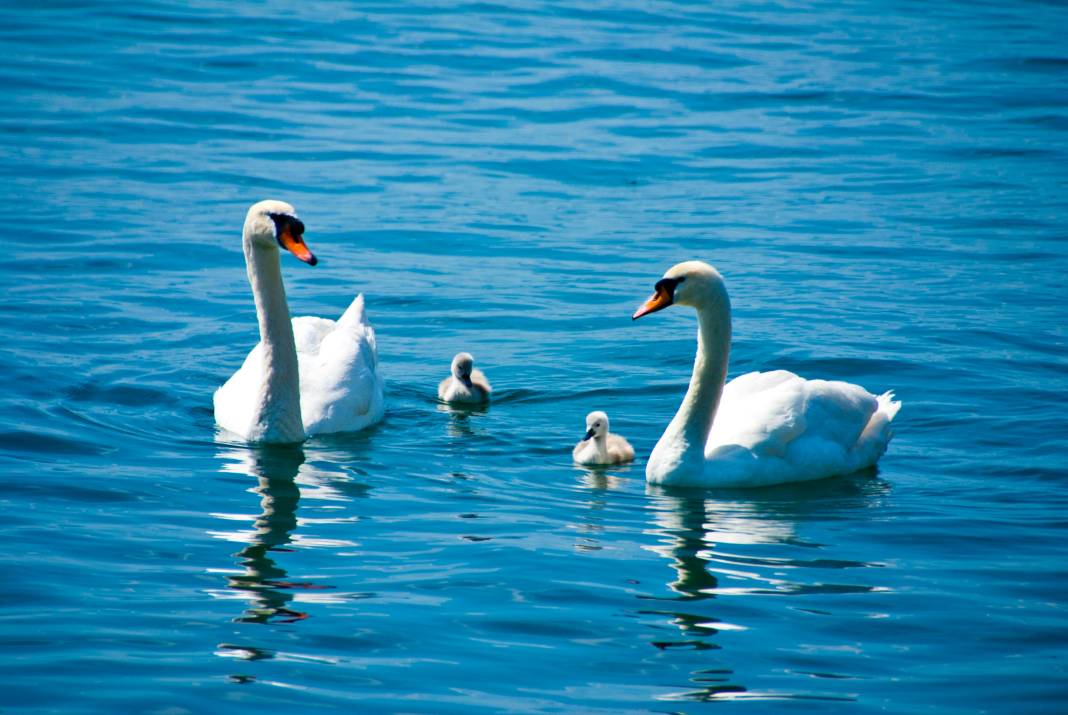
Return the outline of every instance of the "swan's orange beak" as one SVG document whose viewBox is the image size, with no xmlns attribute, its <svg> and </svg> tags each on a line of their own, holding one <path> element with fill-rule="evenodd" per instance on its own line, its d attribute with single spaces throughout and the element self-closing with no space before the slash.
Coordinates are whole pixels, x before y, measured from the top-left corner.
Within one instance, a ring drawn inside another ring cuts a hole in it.
<svg viewBox="0 0 1068 715">
<path fill-rule="evenodd" d="M 317 264 L 317 259 L 304 242 L 300 232 L 294 231 L 293 223 L 287 222 L 280 227 L 278 234 L 278 241 L 283 247 L 291 252 L 299 259 L 313 266 Z"/>
<path fill-rule="evenodd" d="M 657 282 L 654 294 L 644 303 L 639 308 L 632 316 L 632 321 L 646 315 L 663 309 L 673 304 L 676 281 L 666 278 Z"/>
</svg>

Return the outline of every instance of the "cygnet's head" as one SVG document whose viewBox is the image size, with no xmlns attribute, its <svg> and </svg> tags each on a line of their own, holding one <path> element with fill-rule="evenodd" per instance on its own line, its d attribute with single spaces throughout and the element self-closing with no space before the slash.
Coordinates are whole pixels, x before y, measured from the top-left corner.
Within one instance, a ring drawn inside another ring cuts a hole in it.
<svg viewBox="0 0 1068 715">
<path fill-rule="evenodd" d="M 453 359 L 451 368 L 453 376 L 467 386 L 471 387 L 471 375 L 473 368 L 473 357 L 470 353 L 464 352 L 459 352 Z"/>
<path fill-rule="evenodd" d="M 294 208 L 286 202 L 275 200 L 264 200 L 251 206 L 246 217 L 244 227 L 244 240 L 254 246 L 275 251 L 280 246 L 291 252 L 299 259 L 313 266 L 317 264 L 317 259 L 303 241 L 304 224 L 297 216 Z"/>
<path fill-rule="evenodd" d="M 680 263 L 670 268 L 655 285 L 653 295 L 633 314 L 632 320 L 676 304 L 697 308 L 710 307 L 712 303 L 720 302 L 730 306 L 723 279 L 716 269 L 704 262 L 695 260 Z"/>
<path fill-rule="evenodd" d="M 602 411 L 595 411 L 590 413 L 586 417 L 586 423 L 587 431 L 583 439 L 585 441 L 591 438 L 602 437 L 607 435 L 609 431 L 609 422 L 607 414 Z"/>
</svg>

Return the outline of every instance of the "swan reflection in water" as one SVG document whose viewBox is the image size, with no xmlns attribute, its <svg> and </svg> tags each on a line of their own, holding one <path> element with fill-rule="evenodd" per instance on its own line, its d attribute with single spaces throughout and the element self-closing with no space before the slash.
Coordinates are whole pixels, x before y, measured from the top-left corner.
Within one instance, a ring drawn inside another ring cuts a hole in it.
<svg viewBox="0 0 1068 715">
<path fill-rule="evenodd" d="M 804 542 L 797 534 L 797 524 L 803 522 L 809 509 L 825 515 L 828 510 L 865 508 L 887 488 L 886 482 L 871 478 L 873 472 L 807 485 L 793 485 L 764 490 L 748 499 L 735 493 L 718 500 L 707 490 L 646 486 L 646 493 L 651 499 L 652 524 L 646 533 L 658 537 L 658 543 L 642 547 L 667 558 L 675 576 L 666 583 L 670 594 L 639 596 L 647 602 L 664 602 L 666 606 L 642 609 L 639 614 L 658 617 L 657 629 L 664 631 L 664 616 L 682 637 L 660 636 L 651 643 L 660 650 L 717 651 L 723 647 L 713 639 L 722 631 L 747 631 L 745 624 L 725 622 L 711 613 L 715 600 L 723 596 L 784 595 L 830 591 L 870 592 L 874 587 L 861 585 L 848 586 L 801 582 L 810 566 L 851 569 L 876 566 L 868 563 L 829 559 L 803 560 L 783 558 L 780 552 L 746 547 L 786 545 L 814 548 L 818 545 Z M 763 696 L 730 681 L 735 671 L 717 659 L 690 673 L 694 690 L 666 698 L 706 701 L 740 697 L 759 698 Z M 787 567 L 794 574 L 794 581 L 781 576 Z"/>
<path fill-rule="evenodd" d="M 741 544 L 780 543 L 793 537 L 793 525 L 787 522 L 757 518 L 718 507 L 704 490 L 675 490 L 647 485 L 647 493 L 653 500 L 651 511 L 654 526 L 646 531 L 660 538 L 657 544 L 643 547 L 666 558 L 674 572 L 674 578 L 666 583 L 672 595 L 640 597 L 646 600 L 666 602 L 663 607 L 644 608 L 638 613 L 660 619 L 666 617 L 682 637 L 658 634 L 651 644 L 660 650 L 717 651 L 722 648 L 713 638 L 722 630 L 746 630 L 742 625 L 725 623 L 711 615 L 709 605 L 700 604 L 715 598 L 720 582 L 710 565 L 718 542 Z M 748 691 L 747 687 L 731 682 L 735 671 L 720 659 L 702 659 L 705 666 L 690 672 L 691 691 L 669 695 L 666 699 L 708 701 L 732 698 Z M 664 631 L 664 625 L 656 625 L 657 630 Z"/>
<path fill-rule="evenodd" d="M 290 579 L 286 570 L 276 561 L 278 554 L 296 551 L 299 546 L 348 545 L 352 543 L 301 538 L 294 533 L 301 522 L 297 515 L 303 487 L 306 494 L 322 499 L 345 499 L 323 477 L 331 476 L 305 466 L 305 453 L 298 445 L 229 450 L 218 456 L 227 460 L 222 471 L 253 476 L 258 484 L 250 490 L 259 496 L 259 514 L 253 517 L 237 514 L 214 514 L 220 519 L 245 521 L 252 517 L 252 530 L 210 532 L 217 538 L 244 543 L 244 547 L 236 554 L 240 571 L 227 572 L 228 590 L 213 590 L 213 595 L 222 598 L 240 598 L 250 604 L 234 621 L 248 623 L 292 623 L 308 618 L 308 613 L 293 604 L 301 602 L 336 600 L 331 597 L 316 597 L 307 592 L 329 590 L 332 586 Z"/>
</svg>

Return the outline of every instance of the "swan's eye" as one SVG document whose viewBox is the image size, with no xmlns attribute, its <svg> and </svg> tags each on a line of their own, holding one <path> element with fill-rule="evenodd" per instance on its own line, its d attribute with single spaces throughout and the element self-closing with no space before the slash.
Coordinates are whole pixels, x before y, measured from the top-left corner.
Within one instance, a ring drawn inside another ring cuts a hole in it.
<svg viewBox="0 0 1068 715">
<path fill-rule="evenodd" d="M 682 276 L 676 279 L 676 283 L 679 284 L 683 283 L 686 279 L 686 277 L 684 276 Z"/>
<path fill-rule="evenodd" d="M 275 213 L 269 213 L 268 215 L 274 223 L 279 233 L 286 227 L 296 236 L 301 236 L 305 230 L 305 226 L 301 220 L 289 214 Z"/>
<path fill-rule="evenodd" d="M 657 294 L 666 293 L 669 297 L 673 296 L 675 290 L 681 279 L 669 278 L 662 278 L 655 284 L 654 289 Z"/>
</svg>

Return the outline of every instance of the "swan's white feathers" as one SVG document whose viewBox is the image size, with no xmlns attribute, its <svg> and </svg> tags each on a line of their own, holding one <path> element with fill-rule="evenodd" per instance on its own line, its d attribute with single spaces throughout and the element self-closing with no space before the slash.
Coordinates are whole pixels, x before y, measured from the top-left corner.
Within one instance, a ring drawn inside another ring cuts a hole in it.
<svg viewBox="0 0 1068 715">
<path fill-rule="evenodd" d="M 889 425 L 900 406 L 889 393 L 876 397 L 860 386 L 840 381 L 807 380 L 785 370 L 741 375 L 726 385 L 705 448 L 705 479 L 708 483 L 741 486 L 759 486 L 852 472 L 875 463 L 885 450 L 889 437 Z"/>
<path fill-rule="evenodd" d="M 215 419 L 218 425 L 229 432 L 242 437 L 247 435 L 254 421 L 254 409 L 257 403 L 251 397 L 256 396 L 261 388 L 262 382 L 263 348 L 262 343 L 257 343 L 255 347 L 249 352 L 241 366 L 214 394 L 213 398 Z"/>
<path fill-rule="evenodd" d="M 741 445 L 759 454 L 781 456 L 785 446 L 806 429 L 804 411 L 795 408 L 804 399 L 797 376 L 783 370 L 764 373 L 754 372 L 739 377 L 726 384 L 706 447 L 706 455 L 720 445 Z"/>
<path fill-rule="evenodd" d="M 745 374 L 724 385 L 731 340 L 730 302 L 723 279 L 714 268 L 697 260 L 675 265 L 665 273 L 666 287 L 658 282 L 655 296 L 638 308 L 635 319 L 673 304 L 693 307 L 698 313 L 698 354 L 688 390 L 676 414 L 653 449 L 646 467 L 646 476 L 651 483 L 696 486 L 750 487 L 818 479 L 853 472 L 876 464 L 892 435 L 890 425 L 900 406 L 889 392 L 877 397 L 859 386 L 839 381 L 807 380 L 785 370 Z"/>
<path fill-rule="evenodd" d="M 298 358 L 302 421 L 307 435 L 360 430 L 379 421 L 384 414 L 384 388 L 382 378 L 377 372 L 377 351 L 374 330 L 366 319 L 362 293 L 338 321 L 311 316 L 303 316 L 292 319 Z M 263 346 L 259 342 L 247 356 L 242 366 L 215 394 L 216 421 L 224 428 L 237 434 L 245 433 L 252 419 L 255 401 L 248 397 L 255 394 L 262 384 Z"/>
<path fill-rule="evenodd" d="M 895 395 L 893 391 L 888 391 L 876 397 L 879 408 L 879 412 L 883 413 L 888 421 L 891 421 L 896 415 L 901 406 L 900 401 L 895 401 Z"/>
</svg>

